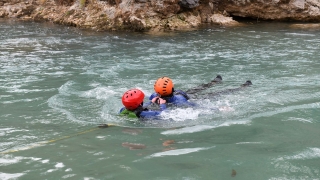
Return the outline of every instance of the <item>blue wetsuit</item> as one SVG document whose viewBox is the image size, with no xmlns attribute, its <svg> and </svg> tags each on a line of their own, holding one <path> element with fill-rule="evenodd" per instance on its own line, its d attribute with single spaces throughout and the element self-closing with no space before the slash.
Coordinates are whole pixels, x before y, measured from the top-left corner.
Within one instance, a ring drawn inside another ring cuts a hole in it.
<svg viewBox="0 0 320 180">
<path fill-rule="evenodd" d="M 196 104 L 188 101 L 188 97 L 189 98 L 185 92 L 178 90 L 172 96 L 166 97 L 161 97 L 161 98 L 166 100 L 166 103 L 168 103 L 172 104 L 176 106 L 189 106 L 193 107 L 197 105 Z M 150 102 L 146 103 L 145 105 L 146 107 L 152 103 L 151 100 L 154 98 L 160 96 L 156 93 L 153 93 L 149 98 Z"/>
<path fill-rule="evenodd" d="M 198 104 L 188 101 L 189 97 L 184 91 L 178 90 L 176 91 L 175 91 L 173 95 L 168 97 L 161 97 L 161 98 L 166 100 L 166 104 L 168 103 L 173 105 L 176 106 L 180 107 L 185 106 L 195 108 L 207 109 L 216 111 L 220 111 L 219 110 L 218 108 L 210 108 L 204 107 Z M 149 98 L 150 102 L 144 104 L 144 107 L 149 107 L 149 109 L 152 103 L 151 100 L 154 98 L 160 96 L 156 93 L 153 93 Z"/>
<path fill-rule="evenodd" d="M 155 118 L 155 117 L 160 115 L 162 111 L 166 110 L 166 104 L 160 104 L 160 110 L 156 111 L 152 110 L 152 111 L 145 108 L 146 109 L 139 109 L 131 111 L 132 110 L 127 110 L 125 107 L 121 108 L 119 114 L 122 115 L 127 115 L 129 117 L 136 117 L 144 119 L 147 118 Z"/>
</svg>

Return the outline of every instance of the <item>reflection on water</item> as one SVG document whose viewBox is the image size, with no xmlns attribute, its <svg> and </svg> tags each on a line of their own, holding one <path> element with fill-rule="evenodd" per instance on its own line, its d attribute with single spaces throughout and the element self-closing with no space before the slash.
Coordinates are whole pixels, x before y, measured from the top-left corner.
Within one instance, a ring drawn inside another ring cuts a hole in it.
<svg viewBox="0 0 320 180">
<path fill-rule="evenodd" d="M 316 139 L 319 135 L 319 64 L 320 35 L 318 29 L 301 29 L 285 23 L 262 23 L 233 28 L 211 27 L 190 32 L 175 32 L 168 35 L 132 34 L 93 32 L 47 24 L 30 23 L 1 20 L 0 31 L 0 97 L 1 101 L 0 118 L 0 164 L 1 168 L 0 179 L 57 179 L 207 179 L 211 177 L 223 179 L 235 177 L 239 179 L 317 179 L 319 174 L 318 151 L 320 144 Z M 139 121 L 118 116 L 121 106 L 121 96 L 128 88 L 140 88 L 147 96 L 153 93 L 153 83 L 157 78 L 165 75 L 173 79 L 175 89 L 188 90 L 213 80 L 219 73 L 223 78 L 222 83 L 216 84 L 190 100 L 199 106 L 180 108 L 173 107 L 161 115 L 162 120 L 146 121 Z M 246 80 L 251 80 L 254 85 L 235 91 L 224 91 L 228 89 L 239 88 Z M 95 128 L 102 123 L 117 125 L 107 128 Z"/>
</svg>

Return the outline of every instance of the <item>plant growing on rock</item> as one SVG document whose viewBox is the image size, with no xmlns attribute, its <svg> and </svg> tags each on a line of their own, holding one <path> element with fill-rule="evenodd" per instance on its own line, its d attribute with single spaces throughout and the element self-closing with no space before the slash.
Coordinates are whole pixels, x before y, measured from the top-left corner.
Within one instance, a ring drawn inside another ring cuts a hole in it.
<svg viewBox="0 0 320 180">
<path fill-rule="evenodd" d="M 54 0 L 54 2 L 58 5 L 64 5 L 68 6 L 72 5 L 75 1 L 76 0 Z"/>
<path fill-rule="evenodd" d="M 80 6 L 81 8 L 85 7 L 86 1 L 87 0 L 79 0 Z"/>
</svg>

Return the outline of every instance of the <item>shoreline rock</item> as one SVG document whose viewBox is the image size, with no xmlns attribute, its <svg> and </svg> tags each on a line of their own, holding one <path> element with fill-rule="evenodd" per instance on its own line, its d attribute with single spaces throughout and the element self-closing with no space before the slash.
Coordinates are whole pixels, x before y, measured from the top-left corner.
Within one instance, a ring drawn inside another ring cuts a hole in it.
<svg viewBox="0 0 320 180">
<path fill-rule="evenodd" d="M 47 21 L 68 26 L 72 26 L 84 29 L 91 29 L 97 31 L 130 31 L 153 32 L 179 31 L 196 29 L 205 24 L 213 24 L 223 26 L 238 26 L 242 24 L 234 20 L 233 17 L 249 18 L 262 20 L 283 21 L 313 22 L 320 22 L 320 1 L 316 0 L 263 0 L 259 1 L 237 0 L 232 1 L 214 0 L 0 0 L 0 18 L 14 18 L 31 21 Z"/>
</svg>

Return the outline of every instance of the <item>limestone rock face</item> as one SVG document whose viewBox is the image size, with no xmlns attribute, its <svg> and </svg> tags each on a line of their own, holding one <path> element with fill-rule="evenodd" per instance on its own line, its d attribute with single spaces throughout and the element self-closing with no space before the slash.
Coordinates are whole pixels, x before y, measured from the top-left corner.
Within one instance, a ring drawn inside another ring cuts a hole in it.
<svg viewBox="0 0 320 180">
<path fill-rule="evenodd" d="M 226 1 L 220 0 L 217 4 L 219 11 L 226 11 L 232 16 L 247 17 L 255 19 L 265 20 L 298 21 L 315 21 L 320 22 L 320 0 L 257 0 L 240 0 Z"/>
<path fill-rule="evenodd" d="M 112 30 L 123 31 L 167 31 L 186 30 L 196 28 L 203 24 L 213 24 L 235 26 L 240 24 L 232 18 L 237 17 L 251 18 L 261 20 L 293 21 L 310 22 L 320 22 L 320 0 L 0 0 L 0 18 L 17 18 L 25 20 L 44 21 L 48 21 L 61 24 L 100 31 Z"/>
<path fill-rule="evenodd" d="M 21 17 L 28 16 L 34 11 L 35 7 L 27 1 L 20 2 L 20 0 L 0 0 L 0 18 L 6 17 L 15 18 L 19 18 Z"/>
<path fill-rule="evenodd" d="M 223 25 L 228 26 L 232 25 L 233 26 L 240 25 L 240 23 L 232 19 L 234 18 L 230 17 L 227 17 L 221 14 L 213 14 L 210 18 L 212 23 L 219 25 Z"/>
</svg>

